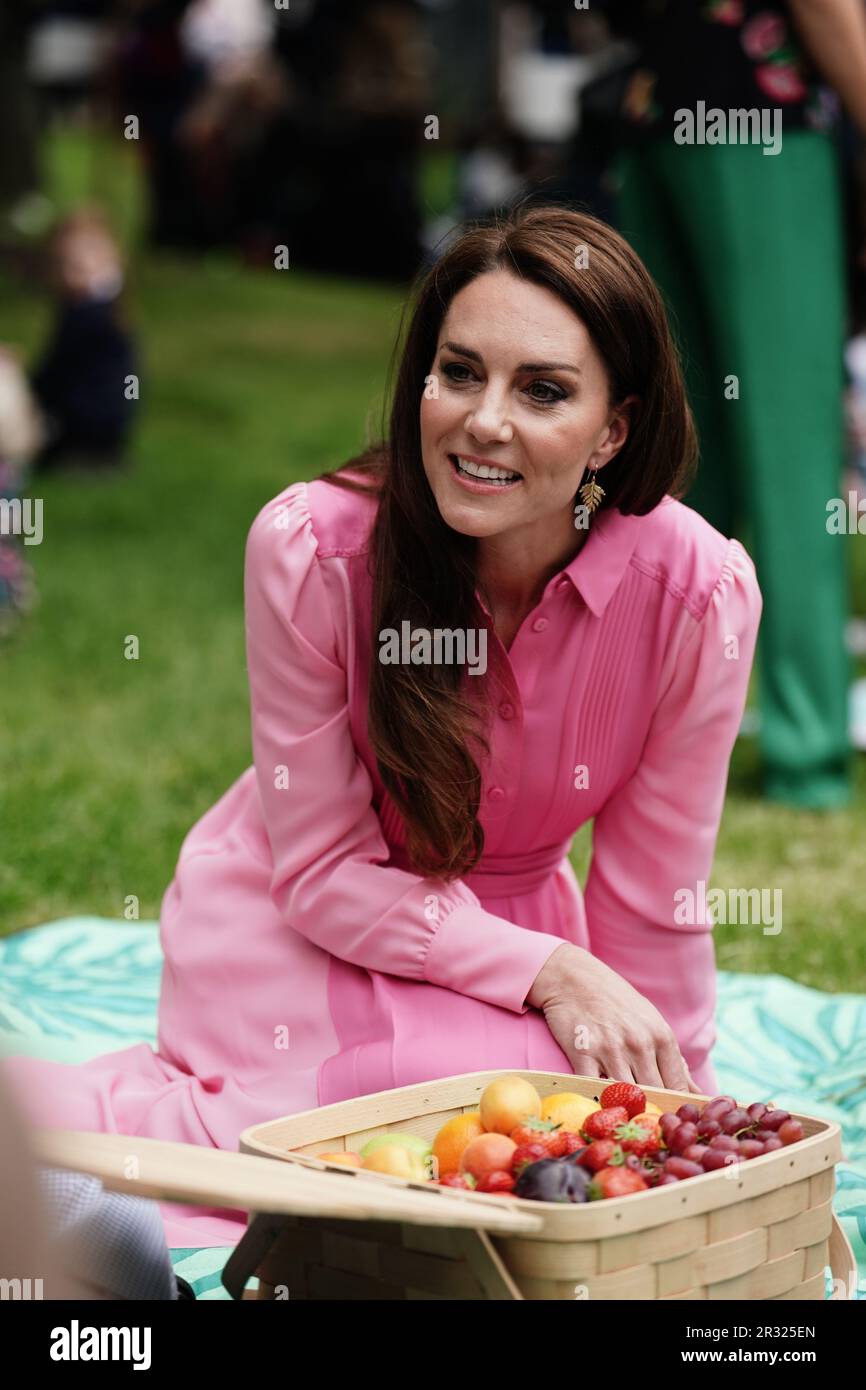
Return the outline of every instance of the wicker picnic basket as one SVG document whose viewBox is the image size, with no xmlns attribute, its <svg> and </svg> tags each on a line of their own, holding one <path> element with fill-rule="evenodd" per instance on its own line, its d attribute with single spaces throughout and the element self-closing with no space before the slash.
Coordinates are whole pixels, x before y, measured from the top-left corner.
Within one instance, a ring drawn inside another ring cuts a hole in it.
<svg viewBox="0 0 866 1390">
<path fill-rule="evenodd" d="M 226 1267 L 224 1282 L 238 1297 L 250 1273 L 259 1275 L 259 1298 L 322 1299 L 385 1299 L 824 1300 L 826 1264 L 832 1267 L 835 1297 L 847 1297 L 857 1272 L 851 1248 L 832 1210 L 835 1163 L 842 1157 L 839 1126 L 798 1113 L 806 1137 L 797 1144 L 701 1178 L 617 1199 L 564 1205 L 464 1192 L 321 1162 L 316 1153 L 358 1149 L 373 1135 L 400 1129 L 431 1140 L 448 1118 L 477 1108 L 482 1089 L 501 1072 L 484 1071 L 393 1089 L 252 1126 L 241 1135 L 240 1151 L 305 1167 L 313 1182 L 339 1184 L 341 1202 L 350 1200 L 353 1183 L 359 1208 L 373 1202 L 372 1217 L 266 1213 L 261 1207 Z M 568 1089 L 590 1097 L 599 1095 L 599 1078 L 519 1070 L 543 1095 Z M 663 1109 L 675 1109 L 686 1099 L 707 1099 L 644 1086 L 646 1097 Z M 380 1196 L 385 1193 L 406 1203 L 401 1212 L 375 1211 Z M 461 1204 L 474 1225 L 453 1224 Z"/>
<path fill-rule="evenodd" d="M 824 1266 L 831 1265 L 834 1299 L 854 1298 L 857 1270 L 849 1242 L 831 1209 L 835 1163 L 842 1156 L 839 1126 L 799 1114 L 806 1138 L 796 1144 L 734 1167 L 653 1191 L 586 1204 L 561 1205 L 467 1192 L 324 1163 L 316 1153 L 361 1147 L 372 1135 L 399 1128 L 430 1139 L 451 1116 L 477 1109 L 482 1089 L 502 1072 L 487 1070 L 385 1091 L 249 1127 L 241 1137 L 239 1153 L 121 1134 L 44 1130 L 35 1132 L 36 1157 L 44 1163 L 95 1175 L 107 1189 L 156 1199 L 249 1213 L 247 1229 L 225 1265 L 222 1282 L 235 1299 L 485 1299 L 648 1299 L 819 1300 L 825 1297 Z M 567 1074 L 521 1071 L 544 1094 L 565 1090 L 596 1096 L 600 1081 Z M 702 1097 L 644 1087 L 647 1098 L 665 1110 Z M 247 1288 L 252 1275 L 260 1280 L 257 1292 Z"/>
</svg>

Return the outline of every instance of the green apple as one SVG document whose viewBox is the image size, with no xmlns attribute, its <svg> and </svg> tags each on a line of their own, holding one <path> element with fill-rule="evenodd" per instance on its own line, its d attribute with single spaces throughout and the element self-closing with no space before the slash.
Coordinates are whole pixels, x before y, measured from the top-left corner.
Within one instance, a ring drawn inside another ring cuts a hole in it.
<svg viewBox="0 0 866 1390">
<path fill-rule="evenodd" d="M 421 1161 L 428 1176 L 432 1174 L 432 1143 L 409 1133 L 397 1132 L 387 1132 L 371 1138 L 359 1151 L 363 1160 L 383 1146 L 395 1145 L 404 1149 Z"/>
<path fill-rule="evenodd" d="M 411 1134 L 399 1132 L 385 1132 L 370 1139 L 359 1152 L 365 1158 L 383 1145 L 397 1144 L 422 1158 L 426 1158 L 432 1154 L 432 1143 Z"/>
</svg>

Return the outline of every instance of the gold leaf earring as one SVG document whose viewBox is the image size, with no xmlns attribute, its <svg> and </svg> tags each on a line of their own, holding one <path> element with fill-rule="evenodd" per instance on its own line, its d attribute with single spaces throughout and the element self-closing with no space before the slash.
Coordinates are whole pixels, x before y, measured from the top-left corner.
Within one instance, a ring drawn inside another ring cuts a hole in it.
<svg viewBox="0 0 866 1390">
<path fill-rule="evenodd" d="M 599 507 L 605 495 L 605 491 L 596 480 L 595 475 L 596 470 L 588 469 L 591 478 L 579 488 L 579 495 L 587 512 L 591 514 Z"/>
</svg>

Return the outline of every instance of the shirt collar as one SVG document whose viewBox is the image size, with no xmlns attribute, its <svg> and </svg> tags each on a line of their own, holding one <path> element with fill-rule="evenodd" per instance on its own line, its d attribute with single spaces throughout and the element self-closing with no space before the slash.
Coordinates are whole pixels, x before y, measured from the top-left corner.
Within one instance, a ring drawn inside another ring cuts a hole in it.
<svg viewBox="0 0 866 1390">
<path fill-rule="evenodd" d="M 588 538 L 574 559 L 548 582 L 544 595 L 557 585 L 561 587 L 570 582 L 591 612 L 597 617 L 601 617 L 624 575 L 636 546 L 641 517 L 634 514 L 624 514 L 614 507 L 601 512 L 591 524 Z M 477 588 L 476 597 L 484 612 L 491 618 L 489 610 Z M 664 505 L 673 499 L 666 495 L 659 505 Z"/>
<path fill-rule="evenodd" d="M 590 524 L 589 536 L 577 555 L 561 573 L 569 579 L 592 613 L 597 617 L 601 616 L 623 577 L 636 546 L 641 517 L 633 514 L 624 514 L 614 507 L 601 512 Z"/>
</svg>

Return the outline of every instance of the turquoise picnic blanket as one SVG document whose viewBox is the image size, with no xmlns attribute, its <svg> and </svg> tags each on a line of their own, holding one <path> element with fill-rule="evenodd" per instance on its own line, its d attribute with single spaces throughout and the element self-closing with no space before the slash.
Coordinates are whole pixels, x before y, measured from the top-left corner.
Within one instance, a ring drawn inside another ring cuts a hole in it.
<svg viewBox="0 0 866 1390">
<path fill-rule="evenodd" d="M 859 1268 L 858 1298 L 866 1298 L 866 996 L 821 993 L 780 976 L 721 972 L 718 979 L 718 1039 L 713 1059 L 722 1090 L 748 1100 L 772 1100 L 785 1108 L 835 1121 L 842 1127 L 844 1160 L 838 1164 L 834 1207 L 852 1244 Z M 30 1055 L 67 1062 L 77 1062 L 143 1041 L 156 1045 L 156 1011 L 162 962 L 157 924 L 78 916 L 30 929 L 0 940 L 0 1053 Z M 228 1299 L 219 1278 L 230 1248 L 172 1250 L 174 1269 L 191 1283 L 200 1299 Z"/>
</svg>

